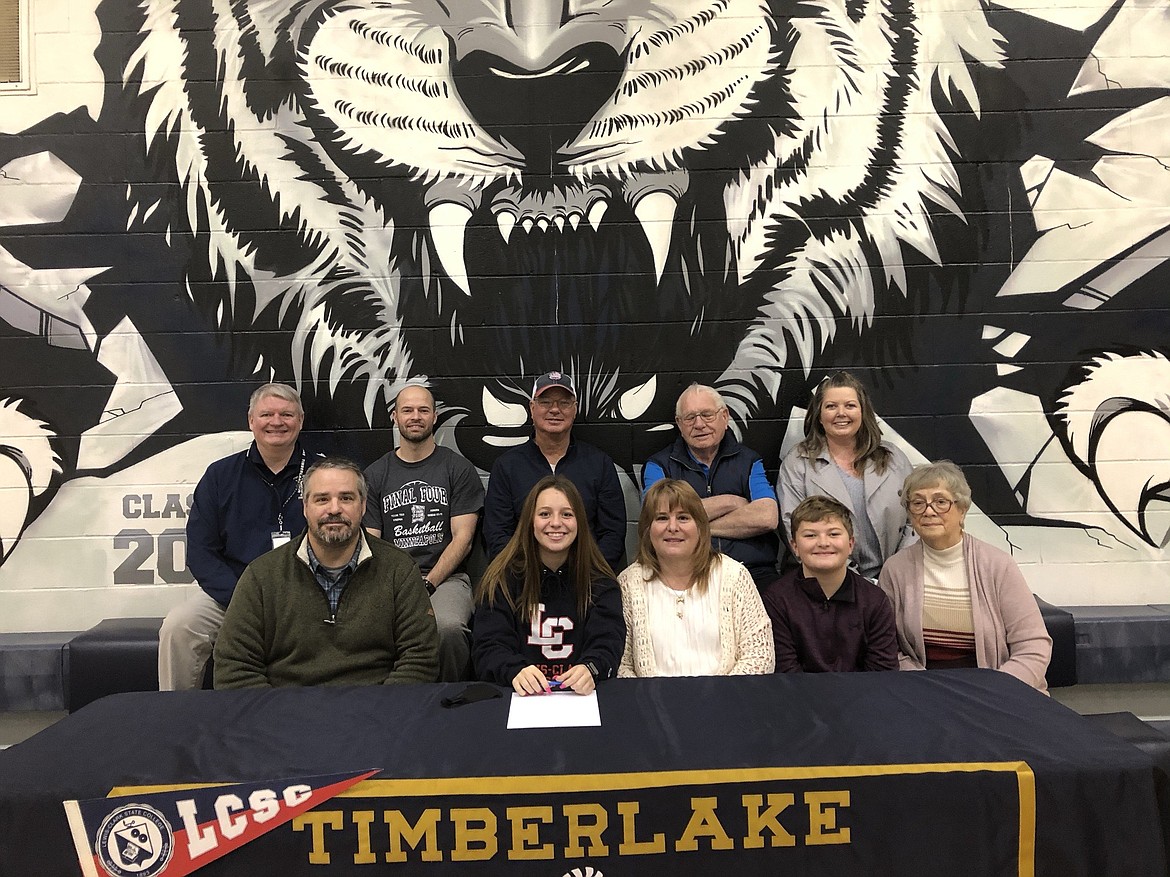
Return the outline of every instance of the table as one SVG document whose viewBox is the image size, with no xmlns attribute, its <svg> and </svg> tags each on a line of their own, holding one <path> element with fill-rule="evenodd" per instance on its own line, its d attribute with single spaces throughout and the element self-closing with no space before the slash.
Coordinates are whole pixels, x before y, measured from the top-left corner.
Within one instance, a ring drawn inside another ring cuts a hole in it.
<svg viewBox="0 0 1170 877">
<path fill-rule="evenodd" d="M 101 699 L 0 755 L 0 874 L 75 875 L 81 873 L 62 801 L 105 798 L 114 789 L 136 804 L 180 795 L 212 844 L 246 823 L 247 814 L 235 805 L 257 789 L 296 789 L 303 778 L 380 770 L 377 774 L 198 870 L 199 875 L 441 874 L 451 873 L 592 877 L 643 874 L 990 875 L 1165 875 L 1167 815 L 1158 809 L 1155 769 L 1149 757 L 1004 673 L 965 671 L 609 681 L 600 687 L 601 728 L 505 730 L 509 696 L 446 710 L 439 702 L 462 685 L 230 692 L 132 693 Z M 175 861 L 192 835 L 176 824 Z M 245 783 L 239 790 L 190 787 Z M 144 877 L 169 871 L 126 870 Z"/>
</svg>

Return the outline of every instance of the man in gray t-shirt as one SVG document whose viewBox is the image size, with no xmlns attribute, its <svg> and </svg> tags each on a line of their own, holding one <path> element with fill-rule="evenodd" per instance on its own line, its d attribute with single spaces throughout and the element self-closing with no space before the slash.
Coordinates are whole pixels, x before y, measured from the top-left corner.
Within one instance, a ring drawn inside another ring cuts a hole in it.
<svg viewBox="0 0 1170 877">
<path fill-rule="evenodd" d="M 371 535 L 386 539 L 417 561 L 428 590 L 440 635 L 439 681 L 458 681 L 470 677 L 470 633 L 468 625 L 473 608 L 470 578 L 463 568 L 476 531 L 478 516 L 483 507 L 484 489 L 475 466 L 452 450 L 436 445 L 433 434 L 436 420 L 434 400 L 428 388 L 412 385 L 403 389 L 396 397 L 392 414 L 401 439 L 399 447 L 365 469 L 370 494 L 362 524 Z"/>
</svg>

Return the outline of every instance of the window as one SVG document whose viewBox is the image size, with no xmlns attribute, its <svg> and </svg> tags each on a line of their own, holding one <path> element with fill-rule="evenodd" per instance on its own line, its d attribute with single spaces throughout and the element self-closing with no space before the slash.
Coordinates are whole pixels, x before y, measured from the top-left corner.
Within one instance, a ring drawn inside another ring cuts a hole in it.
<svg viewBox="0 0 1170 877">
<path fill-rule="evenodd" d="M 0 91 L 24 89 L 30 86 L 28 68 L 28 12 L 26 0 L 0 0 Z"/>
</svg>

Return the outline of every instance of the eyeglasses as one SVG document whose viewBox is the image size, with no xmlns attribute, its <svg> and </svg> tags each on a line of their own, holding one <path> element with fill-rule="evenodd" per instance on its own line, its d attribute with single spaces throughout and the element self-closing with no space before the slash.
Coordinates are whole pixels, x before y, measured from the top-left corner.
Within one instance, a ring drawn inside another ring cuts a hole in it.
<svg viewBox="0 0 1170 877">
<path fill-rule="evenodd" d="M 915 515 L 922 515 L 928 507 L 932 508 L 937 514 L 942 515 L 946 514 L 954 505 L 954 501 L 946 498 L 936 498 L 928 502 L 920 498 L 909 501 L 908 508 L 911 513 Z"/>
<path fill-rule="evenodd" d="M 699 419 L 706 423 L 710 423 L 714 421 L 719 414 L 725 409 L 720 407 L 719 409 L 693 412 L 683 415 L 678 419 L 689 426 L 694 424 Z"/>
<path fill-rule="evenodd" d="M 572 399 L 553 399 L 539 398 L 534 400 L 536 405 L 543 410 L 550 410 L 554 408 L 564 411 L 573 409 L 576 405 L 576 400 Z"/>
</svg>

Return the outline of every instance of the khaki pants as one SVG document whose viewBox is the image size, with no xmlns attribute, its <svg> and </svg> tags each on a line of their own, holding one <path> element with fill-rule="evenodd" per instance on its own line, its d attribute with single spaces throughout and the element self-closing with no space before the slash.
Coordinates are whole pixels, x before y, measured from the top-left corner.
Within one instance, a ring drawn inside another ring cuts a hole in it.
<svg viewBox="0 0 1170 877">
<path fill-rule="evenodd" d="M 216 638 L 224 620 L 225 609 L 201 589 L 197 594 L 170 611 L 165 618 L 160 631 L 158 672 L 160 690 L 165 691 L 201 689 L 206 663 L 211 656 Z"/>
</svg>

